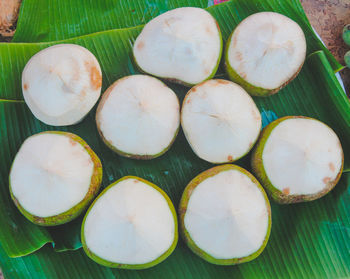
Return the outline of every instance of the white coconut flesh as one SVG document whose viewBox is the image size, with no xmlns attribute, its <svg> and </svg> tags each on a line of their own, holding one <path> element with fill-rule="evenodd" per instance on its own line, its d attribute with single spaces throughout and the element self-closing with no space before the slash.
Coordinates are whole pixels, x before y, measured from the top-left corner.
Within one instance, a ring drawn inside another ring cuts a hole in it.
<svg viewBox="0 0 350 279">
<path fill-rule="evenodd" d="M 261 116 L 257 107 L 252 99 L 245 90 L 233 82 L 222 80 L 209 80 L 191 89 L 184 100 L 182 109 L 181 118 L 182 127 L 186 137 L 194 152 L 201 158 L 210 162 L 217 163 L 233 161 L 245 155 L 251 148 L 259 135 L 261 127 Z"/>
<path fill-rule="evenodd" d="M 24 69 L 22 75 L 22 84 L 23 94 L 25 101 L 36 118 L 47 124 L 57 126 L 69 125 L 74 124 L 82 120 L 95 104 L 100 96 L 102 81 L 101 69 L 97 60 L 91 52 L 81 46 L 70 44 L 60 44 L 45 49 L 37 53 L 29 60 Z"/>
<path fill-rule="evenodd" d="M 85 217 L 83 232 L 87 248 L 94 254 L 103 259 L 112 263 L 127 264 L 145 264 L 154 261 L 167 251 L 172 245 L 175 239 L 175 224 L 174 217 L 164 196 L 158 190 L 139 180 L 134 178 L 128 178 L 121 181 L 110 188 L 97 199 Z"/>
<path fill-rule="evenodd" d="M 177 133 L 180 122 L 179 102 L 175 93 L 163 83 L 157 79 L 146 75 L 133 75 L 121 79 L 114 83 L 104 94 L 97 110 L 97 125 L 105 140 L 116 149 L 124 153 L 132 155 L 153 156 L 163 152 L 173 141 Z"/>
<path fill-rule="evenodd" d="M 228 63 L 238 75 L 252 85 L 266 89 L 277 89 L 290 80 L 296 74 L 303 64 L 306 53 L 306 41 L 303 31 L 297 23 L 285 16 L 277 13 L 269 12 L 262 12 L 251 15 L 242 21 L 233 32 L 232 36 L 228 49 Z"/>
<path fill-rule="evenodd" d="M 274 187 L 286 194 L 295 195 L 305 195 L 318 193 L 327 187 L 329 182 L 333 181 L 341 170 L 343 154 L 341 145 L 339 139 L 332 129 L 321 122 L 313 119 L 293 118 L 282 121 L 274 128 L 265 143 L 262 155 L 263 166 L 267 176 Z"/>
<path fill-rule="evenodd" d="M 216 259 L 232 259 L 246 257 L 256 252 L 263 244 L 268 231 L 269 219 L 269 206 L 266 201 L 262 190 L 246 175 L 238 170 L 226 170 L 204 180 L 195 187 L 189 198 L 186 212 L 184 218 L 184 225 L 194 243 L 202 250 Z"/>
<path fill-rule="evenodd" d="M 189 84 L 196 84 L 208 78 L 215 70 L 221 56 L 221 35 L 215 20 L 208 12 L 199 8 L 185 7 L 172 10 L 162 14 L 153 19 L 145 25 L 142 31 L 135 41 L 133 51 L 136 62 L 141 69 L 150 74 L 160 77 L 180 80 Z"/>
<path fill-rule="evenodd" d="M 88 192 L 90 186 L 94 168 L 94 164 L 91 157 L 81 144 L 67 136 L 61 134 L 45 133 L 30 136 L 25 140 L 16 156 L 11 169 L 10 178 L 10 185 L 12 193 L 24 210 L 35 216 L 42 217 L 49 217 L 58 215 L 67 211 L 82 201 Z"/>
</svg>

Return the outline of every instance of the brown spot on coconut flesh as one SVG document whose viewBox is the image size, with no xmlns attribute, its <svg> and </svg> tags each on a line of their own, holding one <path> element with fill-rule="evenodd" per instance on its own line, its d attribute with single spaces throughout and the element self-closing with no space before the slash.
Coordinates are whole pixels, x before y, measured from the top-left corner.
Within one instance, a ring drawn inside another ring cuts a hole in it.
<svg viewBox="0 0 350 279">
<path fill-rule="evenodd" d="M 192 101 L 190 99 L 187 99 L 186 103 L 188 104 Z"/>
<path fill-rule="evenodd" d="M 228 161 L 232 161 L 233 160 L 233 156 L 231 155 L 230 154 L 227 158 Z"/>
<path fill-rule="evenodd" d="M 237 35 L 235 35 L 234 37 L 233 35 L 232 42 L 232 47 L 235 47 L 237 44 Z"/>
<path fill-rule="evenodd" d="M 219 79 L 215 81 L 218 83 L 216 84 L 227 84 L 230 82 L 225 80 Z"/>
<path fill-rule="evenodd" d="M 89 73 L 90 71 L 90 81 L 91 85 L 94 90 L 98 90 L 101 87 L 102 83 L 102 77 L 99 70 L 98 69 L 93 63 L 87 61 L 86 60 L 85 65 L 87 69 Z"/>
<path fill-rule="evenodd" d="M 91 83 L 94 89 L 96 90 L 100 88 L 102 84 L 102 78 L 100 73 L 96 67 L 94 65 L 91 69 L 90 76 Z"/>
<path fill-rule="evenodd" d="M 142 50 L 143 49 L 145 44 L 144 43 L 143 41 L 142 41 L 138 43 L 137 48 L 138 50 Z"/>
<path fill-rule="evenodd" d="M 260 121 L 261 118 L 260 115 L 257 114 L 255 110 L 252 110 L 252 112 L 254 119 Z"/>
<path fill-rule="evenodd" d="M 197 88 L 195 87 L 194 86 L 191 90 L 192 92 L 196 92 Z"/>
<path fill-rule="evenodd" d="M 210 26 L 207 25 L 205 28 L 205 30 L 208 34 L 212 34 L 212 30 L 211 30 Z"/>
<path fill-rule="evenodd" d="M 134 182 L 134 183 L 138 183 L 139 181 L 135 179 Z"/>
<path fill-rule="evenodd" d="M 26 83 L 24 83 L 23 88 L 25 90 L 29 89 L 28 88 L 28 84 Z"/>
<path fill-rule="evenodd" d="M 326 184 L 330 182 L 331 178 L 329 177 L 324 177 L 322 181 Z"/>
<path fill-rule="evenodd" d="M 290 191 L 290 189 L 288 188 L 284 188 L 282 192 L 283 192 L 284 195 L 289 195 Z"/>
<path fill-rule="evenodd" d="M 335 167 L 333 163 L 329 163 L 329 168 L 333 173 L 335 171 Z"/>
<path fill-rule="evenodd" d="M 75 140 L 71 139 L 69 139 L 70 144 L 73 146 L 75 146 L 77 143 Z"/>
</svg>

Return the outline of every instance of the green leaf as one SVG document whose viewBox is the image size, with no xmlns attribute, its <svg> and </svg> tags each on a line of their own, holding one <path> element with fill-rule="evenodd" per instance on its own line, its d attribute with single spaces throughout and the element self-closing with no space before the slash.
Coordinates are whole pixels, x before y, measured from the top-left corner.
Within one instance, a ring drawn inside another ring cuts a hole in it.
<svg viewBox="0 0 350 279">
<path fill-rule="evenodd" d="M 21 72 L 25 64 L 32 55 L 42 49 L 59 42 L 33 43 L 0 44 L 0 98 L 9 100 L 0 100 L 0 182 L 0 221 L 2 225 L 0 231 L 0 264 L 6 277 L 11 278 L 174 278 L 292 278 L 337 278 L 350 276 L 350 232 L 349 213 L 350 192 L 347 188 L 350 183 L 349 173 L 345 173 L 339 185 L 327 196 L 317 201 L 305 204 L 286 206 L 272 205 L 273 222 L 271 239 L 265 252 L 255 261 L 235 267 L 219 267 L 208 264 L 192 254 L 181 240 L 172 256 L 157 267 L 144 271 L 127 271 L 113 270 L 96 265 L 85 256 L 81 249 L 73 252 L 55 253 L 51 247 L 45 247 L 33 254 L 22 258 L 9 259 L 6 253 L 10 256 L 21 256 L 36 250 L 51 241 L 57 250 L 77 249 L 81 246 L 79 235 L 81 218 L 67 225 L 49 229 L 35 226 L 21 216 L 11 201 L 8 192 L 8 174 L 13 159 L 19 147 L 25 138 L 37 132 L 57 129 L 57 127 L 48 126 L 35 119 L 21 99 Z M 254 98 L 262 114 L 265 124 L 277 117 L 300 114 L 317 118 L 330 125 L 340 137 L 345 153 L 345 171 L 350 171 L 350 105 L 333 72 L 341 67 L 314 35 L 298 0 L 283 1 L 271 0 L 236 0 L 208 9 L 219 22 L 225 39 L 240 20 L 254 12 L 265 10 L 274 10 L 288 15 L 301 25 L 307 37 L 309 57 L 298 77 L 278 94 L 267 98 Z M 182 2 L 173 0 L 144 2 L 140 0 L 124 2 L 121 9 L 114 9 L 107 0 L 102 0 L 95 4 L 74 0 L 49 1 L 50 5 L 41 0 L 25 0 L 21 12 L 17 39 L 19 39 L 25 22 L 34 31 L 28 31 L 33 38 L 65 38 L 99 30 L 115 28 L 114 22 L 118 22 L 120 28 L 129 21 L 130 27 L 138 17 L 126 14 L 128 7 L 135 4 L 135 14 L 139 14 L 143 7 L 154 4 L 159 13 Z M 173 146 L 164 156 L 150 161 L 137 161 L 120 157 L 110 151 L 98 137 L 93 110 L 82 123 L 71 127 L 62 127 L 58 129 L 73 132 L 84 138 L 102 159 L 104 170 L 103 187 L 127 174 L 140 176 L 153 182 L 165 190 L 176 206 L 184 188 L 190 180 L 200 172 L 212 166 L 196 157 L 191 150 L 182 133 L 180 133 Z M 136 73 L 131 57 L 132 42 L 143 27 L 139 27 L 107 31 L 61 41 L 83 45 L 96 55 L 103 69 L 104 89 L 119 77 Z M 180 86 L 170 85 L 182 100 L 187 89 Z M 238 163 L 249 169 L 249 154 Z M 88 5 L 100 5 L 105 9 L 87 10 Z M 188 0 L 193 5 L 202 5 L 206 1 Z M 217 77 L 226 77 L 220 68 Z M 98 29 L 92 31 L 91 26 Z"/>
<path fill-rule="evenodd" d="M 112 29 L 117 29 L 142 25 L 149 21 L 152 18 L 168 10 L 179 7 L 192 6 L 205 8 L 208 4 L 208 0 L 142 0 L 123 1 L 107 0 L 100 1 L 68 0 L 25 0 L 22 4 L 20 11 L 16 32 L 13 39 L 14 42 L 42 42 L 55 41 Z"/>
<path fill-rule="evenodd" d="M 346 157 L 345 166 L 349 170 L 349 153 L 350 139 L 349 130 L 342 127 L 349 127 L 350 119 L 350 105 L 337 81 L 326 57 L 322 52 L 317 52 L 309 57 L 300 75 L 288 86 L 277 95 L 267 98 L 255 98 L 259 108 L 265 118 L 269 116 L 269 121 L 274 120 L 268 115 L 275 115 L 279 117 L 291 114 L 298 114 L 310 116 L 320 119 L 333 127 L 341 138 Z M 173 147 L 162 157 L 149 161 L 138 161 L 120 157 L 111 152 L 99 139 L 94 121 L 94 111 L 81 123 L 71 127 L 61 127 L 60 130 L 67 130 L 75 133 L 84 138 L 100 157 L 104 167 L 104 174 L 103 186 L 107 186 L 113 181 L 127 174 L 137 175 L 153 182 L 163 188 L 177 205 L 184 187 L 195 175 L 211 166 L 194 155 L 181 132 Z M 36 132 L 56 129 L 55 127 L 47 126 L 34 118 L 24 103 L 20 101 L 10 102 L 1 100 L 0 105 L 3 120 L 0 141 L 1 146 L 5 146 L 3 158 L 7 158 L 1 173 L 1 177 L 6 183 L 2 189 L 1 198 L 7 202 L 2 201 L 0 205 L 0 219 L 2 223 L 14 223 L 21 228 L 27 226 L 34 230 L 40 228 L 31 224 L 19 214 L 10 201 L 7 182 L 8 168 L 18 148 L 25 138 Z M 68 224 L 58 229 L 64 233 L 62 234 L 53 228 L 49 230 L 52 240 L 62 249 L 72 249 L 80 247 L 79 232 L 81 219 L 72 224 Z M 7 253 L 12 256 L 19 256 L 24 250 L 23 244 L 27 244 L 27 239 L 37 233 L 29 230 L 21 236 L 20 241 L 13 239 L 13 234 L 0 230 L 0 241 Z M 325 198 L 317 201 L 321 208 L 331 208 L 339 218 L 346 220 L 336 224 L 344 228 L 349 228 L 349 212 L 337 211 L 337 199 L 334 205 L 324 203 Z M 294 206 L 278 207 L 278 209 L 273 211 L 273 216 L 290 219 L 279 211 L 287 207 L 287 214 L 293 215 Z M 309 221 L 312 230 L 316 230 L 320 224 L 316 213 Z M 186 90 L 180 86 L 172 86 L 182 100 Z M 49 240 L 44 238 L 38 246 L 35 242 L 31 247 L 32 251 L 40 247 Z M 249 155 L 239 163 L 249 169 Z M 273 224 L 273 230 L 280 232 L 281 226 Z M 289 241 L 282 235 L 277 242 Z M 349 192 L 343 192 L 344 198 L 349 199 Z M 329 114 L 329 110 L 338 111 L 339 113 Z M 335 188 L 346 187 L 346 183 Z M 10 216 L 6 211 L 14 215 L 15 219 Z M 321 108 L 327 103 L 326 110 Z M 308 211 L 307 203 L 304 210 Z M 308 203 L 313 208 L 314 203 Z M 273 258 L 278 262 L 278 257 Z M 316 245 L 322 245 L 316 241 Z M 334 245 L 331 241 L 328 245 Z M 348 231 L 344 230 L 344 234 Z"/>
</svg>

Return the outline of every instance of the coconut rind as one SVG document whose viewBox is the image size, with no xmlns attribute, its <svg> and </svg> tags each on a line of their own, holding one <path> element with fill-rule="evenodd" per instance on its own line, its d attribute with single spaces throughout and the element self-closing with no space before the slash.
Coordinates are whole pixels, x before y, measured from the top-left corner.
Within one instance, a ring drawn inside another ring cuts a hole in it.
<svg viewBox="0 0 350 279">
<path fill-rule="evenodd" d="M 109 95 L 117 84 L 130 76 L 126 76 L 118 80 L 111 85 L 103 94 L 99 103 L 97 107 L 96 114 L 96 123 L 98 132 L 101 138 L 106 145 L 106 146 L 119 155 L 128 158 L 136 159 L 141 160 L 148 160 L 153 159 L 159 157 L 168 151 L 173 144 L 178 134 L 180 127 L 180 122 L 176 131 L 175 132 L 173 137 L 171 141 L 168 146 L 158 153 L 150 155 L 143 155 L 128 153 L 118 149 L 113 145 L 105 138 L 103 133 L 100 128 L 100 124 L 99 113 L 102 110 L 103 106 L 107 99 Z"/>
<path fill-rule="evenodd" d="M 225 64 L 224 62 L 226 72 L 231 80 L 242 86 L 250 95 L 260 97 L 266 97 L 275 94 L 280 90 L 290 83 L 299 73 L 301 70 L 305 61 L 301 64 L 299 68 L 291 78 L 280 86 L 276 88 L 272 89 L 267 89 L 260 87 L 255 86 L 249 83 L 238 74 L 231 66 L 229 62 L 228 55 L 229 49 L 231 44 L 231 40 L 233 35 L 235 31 L 235 29 L 234 29 L 228 39 L 225 48 L 225 52 L 224 56 Z"/>
<path fill-rule="evenodd" d="M 203 82 L 213 78 L 215 75 L 217 71 L 221 61 L 222 55 L 223 45 L 223 41 L 221 31 L 218 23 L 214 17 L 212 18 L 215 22 L 218 30 L 220 43 L 220 48 L 217 63 L 210 75 L 207 78 L 200 82 L 194 84 L 185 82 L 181 80 L 174 78 L 170 78 L 159 76 L 154 75 L 143 70 L 138 64 L 136 58 L 133 53 L 133 60 L 136 67 L 142 74 L 145 74 L 153 76 L 153 77 L 162 79 L 173 83 L 182 85 L 188 87 L 192 87 Z"/>
<path fill-rule="evenodd" d="M 16 198 L 13 194 L 11 187 L 11 181 L 9 178 L 9 189 L 11 197 L 19 211 L 30 221 L 38 225 L 43 226 L 54 226 L 63 224 L 71 221 L 79 216 L 86 208 L 94 198 L 99 191 L 102 180 L 102 165 L 100 160 L 93 150 L 90 147 L 83 139 L 76 135 L 68 132 L 56 131 L 44 131 L 35 135 L 46 134 L 57 134 L 66 136 L 83 146 L 85 150 L 90 156 L 94 164 L 94 168 L 92 173 L 90 186 L 88 191 L 83 200 L 76 205 L 70 209 L 60 214 L 54 216 L 46 217 L 40 217 L 33 215 L 24 209 Z"/>
<path fill-rule="evenodd" d="M 182 195 L 179 206 L 179 220 L 180 232 L 181 236 L 189 248 L 197 255 L 208 262 L 213 264 L 220 265 L 233 265 L 251 261 L 259 256 L 265 248 L 267 244 L 271 231 L 271 226 L 272 222 L 271 215 L 271 209 L 269 201 L 264 189 L 259 182 L 251 173 L 244 169 L 236 165 L 230 164 L 224 164 L 226 165 L 217 166 L 207 170 L 201 173 L 192 180 L 190 182 L 186 187 Z M 268 212 L 268 226 L 265 238 L 260 248 L 255 252 L 245 257 L 228 259 L 219 259 L 215 258 L 198 247 L 193 240 L 188 232 L 185 227 L 184 220 L 185 215 L 187 210 L 188 202 L 193 190 L 203 181 L 208 178 L 216 175 L 223 171 L 227 171 L 228 170 L 237 170 L 244 174 L 248 176 L 252 181 L 261 191 L 264 197 L 266 204 Z"/>
<path fill-rule="evenodd" d="M 178 224 L 176 212 L 174 206 L 172 202 L 166 193 L 160 188 L 154 184 L 146 180 L 139 177 L 133 176 L 125 176 L 114 182 L 105 188 L 93 202 L 88 209 L 85 215 L 82 223 L 81 232 L 81 240 L 83 249 L 87 256 L 94 261 L 101 265 L 113 268 L 128 269 L 138 270 L 139 269 L 144 269 L 152 267 L 160 263 L 166 259 L 174 250 L 177 244 L 178 240 Z M 147 184 L 157 190 L 165 199 L 173 216 L 175 226 L 174 235 L 174 240 L 172 244 L 167 251 L 166 251 L 159 257 L 153 261 L 145 264 L 126 264 L 114 263 L 106 260 L 98 256 L 91 251 L 87 246 L 85 239 L 84 231 L 85 223 L 87 217 L 90 211 L 93 207 L 96 201 L 103 195 L 111 188 L 120 182 L 127 179 L 135 179 Z"/>
<path fill-rule="evenodd" d="M 251 164 L 253 172 L 274 201 L 281 204 L 287 204 L 304 202 L 311 201 L 315 200 L 322 197 L 332 190 L 338 182 L 341 176 L 343 170 L 344 162 L 344 155 L 342 152 L 342 159 L 341 168 L 338 174 L 334 180 L 328 182 L 326 186 L 323 190 L 318 192 L 314 194 L 300 195 L 287 195 L 278 189 L 273 186 L 266 173 L 262 160 L 262 156 L 265 144 L 271 133 L 275 127 L 285 120 L 290 119 L 295 119 L 300 118 L 320 121 L 319 120 L 312 118 L 304 116 L 285 116 L 274 121 L 264 128 L 260 135 L 258 142 L 256 146 L 253 150 L 251 160 Z M 319 121 L 325 125 L 323 122 Z"/>
</svg>

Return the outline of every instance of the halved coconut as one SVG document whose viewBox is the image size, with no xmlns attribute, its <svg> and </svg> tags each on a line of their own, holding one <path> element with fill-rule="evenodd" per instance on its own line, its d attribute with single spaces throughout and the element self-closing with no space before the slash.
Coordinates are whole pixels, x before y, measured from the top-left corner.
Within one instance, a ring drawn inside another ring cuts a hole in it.
<svg viewBox="0 0 350 279">
<path fill-rule="evenodd" d="M 81 214 L 98 192 L 102 178 L 102 166 L 100 160 L 86 142 L 76 135 L 65 132 L 54 131 L 52 132 L 44 132 L 31 136 L 24 141 L 15 158 L 11 169 L 9 178 L 10 186 L 10 193 L 14 202 L 22 214 L 29 220 L 36 224 L 44 226 L 51 226 L 66 223 L 72 220 Z"/>
<path fill-rule="evenodd" d="M 186 243 L 194 253 L 211 263 L 221 265 L 231 265 L 250 261 L 259 256 L 266 246 L 271 231 L 271 211 L 269 202 L 265 192 L 256 179 L 246 170 L 238 166 L 228 164 L 212 168 L 200 174 L 191 181 L 185 189 L 180 202 L 179 212 L 180 216 L 180 229 Z"/>
<path fill-rule="evenodd" d="M 243 20 L 233 31 L 226 45 L 225 58 L 225 62 L 227 73 L 231 79 L 244 87 L 251 95 L 260 96 L 266 96 L 276 93 L 293 79 L 295 78 L 301 69 L 305 59 L 306 53 L 306 41 L 303 31 L 298 24 L 284 15 L 272 12 L 260 12 L 252 15 Z"/>
<path fill-rule="evenodd" d="M 276 120 L 268 125 L 263 131 L 256 147 L 252 155 L 252 167 L 255 174 L 267 191 L 276 202 L 281 203 L 292 203 L 315 200 L 327 194 L 337 183 L 340 178 L 343 167 L 343 152 L 339 139 L 332 129 L 323 123 L 315 119 L 301 116 L 287 116 Z"/>
<path fill-rule="evenodd" d="M 175 9 L 164 13 L 156 17 L 146 24 L 136 40 L 133 49 L 133 54 L 137 65 L 146 73 L 182 84 L 190 86 L 211 78 L 215 75 L 220 61 L 222 49 L 222 40 L 220 30 L 216 21 L 208 12 L 203 9 L 191 7 L 184 7 Z"/>
<path fill-rule="evenodd" d="M 200 84 L 192 88 L 187 94 L 183 102 L 181 114 L 181 122 L 184 133 L 193 150 L 200 158 L 213 163 L 233 162 L 248 153 L 253 146 L 259 135 L 261 128 L 261 116 L 258 109 L 251 97 L 247 94 L 245 90 L 238 85 L 226 80 L 214 79 Z"/>
<path fill-rule="evenodd" d="M 137 159 L 151 159 L 160 156 L 168 150 L 174 141 L 178 132 L 180 121 L 179 102 L 175 93 L 163 83 L 157 79 L 150 76 L 142 75 L 135 75 L 122 78 L 118 80 L 109 87 L 103 95 L 97 109 L 96 119 L 98 130 L 103 140 L 109 148 L 123 156 L 130 157 Z"/>
<path fill-rule="evenodd" d="M 178 238 L 176 213 L 173 204 L 165 192 L 155 185 L 143 179 L 132 176 L 126 176 L 113 183 L 104 190 L 97 198 L 90 207 L 85 216 L 81 231 L 81 237 L 84 250 L 91 259 L 102 265 L 119 268 L 132 269 L 142 269 L 151 267 L 163 261 L 172 253 L 176 246 Z"/>
<path fill-rule="evenodd" d="M 42 50 L 36 54 L 29 60 L 24 69 L 22 75 L 22 85 L 24 100 L 36 118 L 49 125 L 60 126 L 76 124 L 84 118 L 96 103 L 100 96 L 102 81 L 101 69 L 97 60 L 93 54 L 85 48 L 78 45 L 70 44 L 59 44 Z"/>
</svg>

